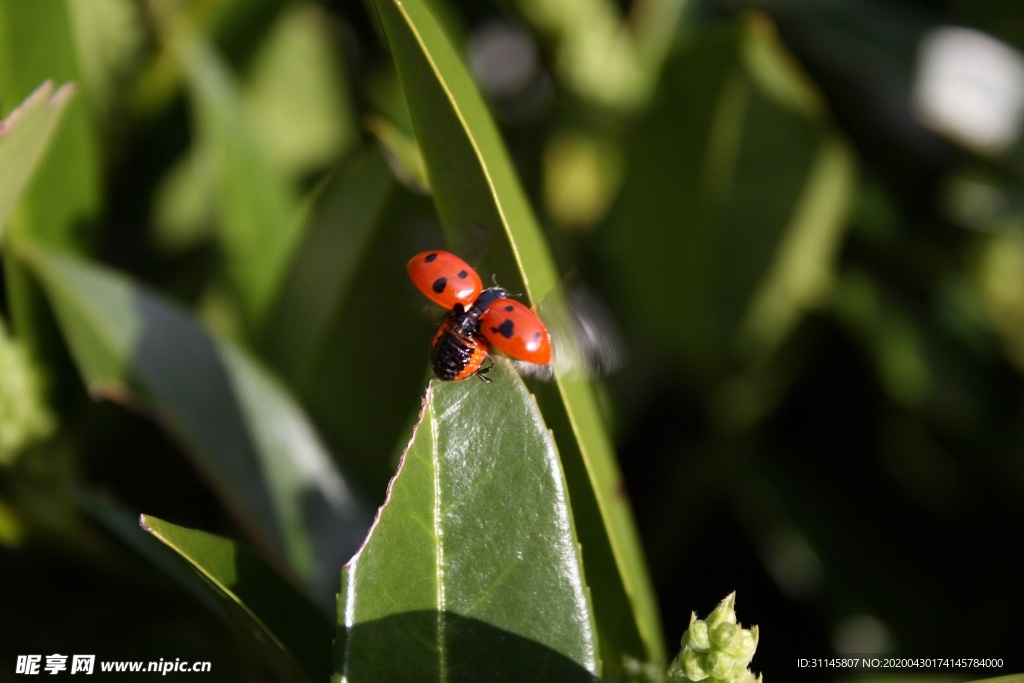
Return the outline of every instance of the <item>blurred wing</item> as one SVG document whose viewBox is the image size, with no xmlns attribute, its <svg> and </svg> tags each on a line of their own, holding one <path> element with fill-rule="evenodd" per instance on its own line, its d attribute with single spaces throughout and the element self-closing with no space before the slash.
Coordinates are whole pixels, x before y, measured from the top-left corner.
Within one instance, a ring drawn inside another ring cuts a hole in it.
<svg viewBox="0 0 1024 683">
<path fill-rule="evenodd" d="M 552 343 L 552 364 L 540 365 L 512 359 L 513 364 L 521 374 L 549 381 L 554 377 L 573 379 L 605 375 L 620 369 L 626 358 L 623 341 L 617 326 L 601 301 L 587 287 L 574 283 L 568 283 L 539 302 L 537 312 L 549 331 Z"/>
</svg>

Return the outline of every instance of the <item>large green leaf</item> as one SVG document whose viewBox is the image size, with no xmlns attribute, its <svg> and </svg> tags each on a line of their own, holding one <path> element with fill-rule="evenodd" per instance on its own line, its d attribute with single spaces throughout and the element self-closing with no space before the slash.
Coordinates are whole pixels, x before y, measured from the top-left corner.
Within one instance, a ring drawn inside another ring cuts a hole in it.
<svg viewBox="0 0 1024 683">
<path fill-rule="evenodd" d="M 414 288 L 404 274 L 409 252 L 394 250 L 394 244 L 408 244 L 418 240 L 425 247 L 440 240 L 421 237 L 423 214 L 431 208 L 424 198 L 399 191 L 378 144 L 371 142 L 336 171 L 319 194 L 307 229 L 260 343 L 268 359 L 301 400 L 328 443 L 344 449 L 346 467 L 370 491 L 383 492 L 408 438 L 404 436 L 416 419 L 430 338 L 438 323 L 431 315 L 425 315 L 425 300 L 414 295 Z M 402 407 L 381 411 L 383 405 Z"/>
<path fill-rule="evenodd" d="M 74 91 L 69 84 L 55 90 L 54 85 L 48 80 L 41 85 L 14 111 L 0 123 L 0 244 L 2 242 L 7 222 L 15 202 L 25 189 L 39 164 L 52 138 L 63 113 Z"/>
<path fill-rule="evenodd" d="M 96 132 L 83 96 L 63 104 L 62 123 L 53 133 L 50 151 L 35 170 L 33 180 L 20 199 L 18 212 L 10 218 L 12 233 L 28 235 L 54 248 L 76 251 L 89 241 L 100 200 L 101 165 Z M 20 102 L 43 82 L 74 83 L 76 88 L 84 87 L 78 56 L 78 39 L 68 2 L 55 1 L 26 3 L 15 0 L 0 0 L 0 103 Z M 25 273 L 16 260 L 4 254 L 4 275 L 8 313 L 18 338 L 34 358 L 47 358 L 52 339 L 43 305 Z"/>
<path fill-rule="evenodd" d="M 353 288 L 358 265 L 364 258 L 394 185 L 382 152 L 375 146 L 361 151 L 325 187 L 312 214 L 309 228 L 281 287 L 278 298 L 268 318 L 267 333 L 263 345 L 272 361 L 293 384 L 302 385 L 308 382 L 310 373 L 319 370 L 311 366 L 327 343 L 331 324 L 338 316 L 339 310 Z"/>
<path fill-rule="evenodd" d="M 482 272 L 495 273 L 504 285 L 521 290 L 534 302 L 547 296 L 547 304 L 557 309 L 559 279 L 550 254 L 490 114 L 462 62 L 428 10 L 417 0 L 375 2 L 390 44 L 428 171 L 435 204 L 452 246 L 471 258 L 477 255 L 480 238 L 504 237 L 493 241 L 481 261 Z M 612 671 L 624 668 L 627 660 L 664 665 L 665 654 L 655 602 L 627 500 L 623 496 L 619 472 L 589 384 L 557 379 L 558 398 L 550 404 L 557 414 L 550 416 L 563 459 L 584 549 L 589 583 L 602 586 L 593 593 L 604 662 Z"/>
<path fill-rule="evenodd" d="M 225 64 L 197 30 L 178 28 L 169 32 L 169 38 L 182 64 L 200 137 L 201 154 L 216 201 L 219 233 L 226 257 L 226 267 L 246 321 L 254 328 L 258 329 L 275 297 L 300 235 L 302 226 L 300 205 L 280 168 L 268 161 L 268 153 L 249 120 L 249 113 Z"/>
<path fill-rule="evenodd" d="M 334 593 L 337 567 L 358 543 L 367 521 L 303 412 L 277 381 L 238 348 L 215 340 L 191 316 L 160 296 L 118 275 L 70 257 L 58 255 L 19 240 L 17 254 L 40 282 L 53 307 L 78 367 L 93 393 L 140 404 L 154 413 L 184 445 L 259 546 L 284 554 L 293 569 L 323 599 Z"/>
<path fill-rule="evenodd" d="M 242 635 L 251 641 L 253 653 L 263 659 L 278 676 L 286 680 L 307 681 L 325 680 L 329 674 L 332 631 L 329 621 L 298 591 L 262 560 L 243 546 L 231 540 L 200 531 L 184 528 L 151 516 L 142 515 L 139 520 L 141 527 L 181 556 L 203 580 L 217 598 Z"/>
<path fill-rule="evenodd" d="M 492 371 L 493 382 L 430 383 L 421 418 L 369 538 L 344 570 L 338 607 L 339 629 L 338 675 L 347 681 L 594 681 L 599 673 L 596 634 L 568 497 L 556 447 L 532 396 L 504 361 Z"/>
</svg>

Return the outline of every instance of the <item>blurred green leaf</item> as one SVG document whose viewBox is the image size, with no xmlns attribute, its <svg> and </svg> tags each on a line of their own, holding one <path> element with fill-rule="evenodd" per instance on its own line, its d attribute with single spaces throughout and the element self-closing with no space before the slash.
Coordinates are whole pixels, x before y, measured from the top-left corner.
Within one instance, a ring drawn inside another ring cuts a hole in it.
<svg viewBox="0 0 1024 683">
<path fill-rule="evenodd" d="M 329 674 L 332 633 L 329 621 L 298 591 L 262 560 L 243 546 L 233 541 L 200 531 L 184 528 L 148 515 L 141 515 L 139 521 L 141 527 L 183 558 L 204 581 L 243 636 L 250 640 L 252 652 L 260 657 L 279 676 L 288 681 L 324 681 Z"/>
<path fill-rule="evenodd" d="M 1024 218 L 1018 218 L 989 236 L 978 251 L 975 265 L 978 293 L 982 309 L 990 321 L 992 326 L 1002 336 L 1008 355 L 1019 369 L 1024 369 L 1024 272 Z"/>
<path fill-rule="evenodd" d="M 587 99 L 600 106 L 627 111 L 639 105 L 648 95 L 657 73 L 656 68 L 649 71 L 642 70 L 633 35 L 621 17 L 617 4 L 608 0 L 569 0 L 555 3 L 542 0 L 518 0 L 519 9 L 544 34 L 552 36 L 555 66 L 562 80 L 582 98 Z M 664 3 L 655 10 L 674 9 Z M 656 42 L 656 34 L 648 31 L 652 43 Z M 649 51 L 652 57 L 659 51 L 653 49 Z M 661 20 L 671 20 L 668 15 Z"/>
<path fill-rule="evenodd" d="M 852 152 L 844 139 L 829 130 L 818 134 L 818 147 L 811 158 L 799 157 L 800 164 L 807 169 L 803 187 L 799 189 L 783 232 L 780 236 L 771 265 L 757 289 L 738 331 L 738 346 L 752 360 L 762 359 L 774 351 L 804 313 L 824 303 L 832 283 L 834 261 L 845 232 L 855 187 L 855 164 Z M 755 15 L 746 18 L 741 46 L 743 63 L 755 85 L 769 95 L 775 105 L 806 118 L 812 126 L 826 117 L 825 107 L 818 92 L 778 39 L 773 25 L 765 18 Z"/>
<path fill-rule="evenodd" d="M 348 83 L 341 62 L 333 48 L 329 18 L 322 7 L 309 2 L 286 4 L 254 58 L 245 83 L 245 99 L 255 130 L 260 131 L 260 142 L 268 157 L 290 177 L 295 178 L 328 165 L 337 157 L 345 153 L 357 142 L 359 135 L 357 119 L 344 86 Z"/>
<path fill-rule="evenodd" d="M 19 453 L 31 444 L 48 436 L 54 431 L 55 423 L 54 417 L 43 397 L 42 388 L 43 384 L 38 367 L 31 363 L 22 345 L 8 334 L 2 317 L 0 317 L 0 405 L 0 466 L 10 465 Z"/>
<path fill-rule="evenodd" d="M 816 101 L 805 92 L 804 78 L 780 57 L 772 34 L 758 21 L 735 21 L 698 36 L 667 65 L 659 99 L 632 142 L 631 171 L 606 242 L 607 259 L 634 276 L 616 290 L 624 310 L 635 316 L 626 326 L 642 324 L 650 350 L 669 355 L 697 386 L 712 386 L 753 359 L 762 359 L 783 340 L 804 311 L 823 300 L 831 280 L 832 263 L 843 233 L 854 172 L 849 152 L 819 111 L 807 111 Z M 752 56 L 773 57 L 770 65 L 761 64 L 758 79 L 772 83 L 764 88 L 747 67 Z"/>
<path fill-rule="evenodd" d="M 145 47 L 146 29 L 143 19 L 144 5 L 133 0 L 94 0 L 90 2 L 66 2 L 70 17 L 76 55 L 82 80 L 83 93 L 95 118 L 106 122 L 124 103 L 123 83 L 128 65 L 137 64 Z"/>
<path fill-rule="evenodd" d="M 209 240 L 213 231 L 214 213 L 214 200 L 210 186 L 206 183 L 202 173 L 196 170 L 202 167 L 200 149 L 193 147 L 164 174 L 155 192 L 153 203 L 153 238 L 163 253 L 179 254 L 195 248 Z"/>
<path fill-rule="evenodd" d="M 532 397 L 508 363 L 500 361 L 492 373 L 493 382 L 430 383 L 421 418 L 368 540 L 344 570 L 339 605 L 338 674 L 350 681 L 504 681 L 541 680 L 594 681 L 599 674 L 597 638 L 568 496 L 555 444 Z"/>
<path fill-rule="evenodd" d="M 363 259 L 395 185 L 380 149 L 373 147 L 362 150 L 329 181 L 320 194 L 307 231 L 281 287 L 279 296 L 268 318 L 267 333 L 264 345 L 270 358 L 292 382 L 301 386 L 312 372 L 319 352 L 327 343 L 331 322 L 337 318 L 339 309 L 352 290 L 358 265 Z"/>
<path fill-rule="evenodd" d="M 79 252 L 96 235 L 93 221 L 100 204 L 102 166 L 96 133 L 84 97 L 75 97 L 63 106 L 62 122 L 53 135 L 50 154 L 40 163 L 19 203 L 19 211 L 12 217 L 11 230 L 19 235 L 30 236 L 54 248 Z M 53 1 L 24 3 L 14 0 L 0 0 L 0 104 L 20 102 L 43 82 L 72 83 L 80 90 L 84 85 L 78 55 L 78 43 L 68 2 Z M 51 328 L 43 313 L 44 305 L 17 261 L 4 253 L 4 275 L 7 305 L 13 330 L 32 358 L 42 358 L 48 354 L 52 341 Z"/>
<path fill-rule="evenodd" d="M 928 360 L 924 335 L 919 323 L 908 314 L 907 305 L 895 296 L 886 297 L 872 278 L 851 268 L 839 280 L 833 297 L 834 311 L 838 319 L 848 327 L 851 337 L 858 338 L 871 355 L 878 378 L 896 403 L 908 406 L 920 405 L 929 395 L 937 380 Z"/>
<path fill-rule="evenodd" d="M 15 203 L 28 185 L 52 139 L 67 105 L 74 93 L 73 87 L 69 83 L 55 90 L 51 82 L 46 80 L 16 109 L 0 122 L 0 244 L 2 244 L 6 226 Z"/>
<path fill-rule="evenodd" d="M 333 449 L 344 453 L 345 463 L 367 490 L 381 497 L 407 441 L 406 433 L 418 414 L 429 341 L 439 322 L 404 274 L 409 251 L 393 247 L 422 240 L 423 216 L 432 209 L 424 198 L 400 190 L 378 145 L 371 141 L 337 169 L 318 192 L 308 227 L 259 343 L 268 360 L 294 390 Z"/>
<path fill-rule="evenodd" d="M 404 185 L 414 192 L 425 194 L 430 192 L 429 181 L 420 149 L 415 140 L 390 121 L 383 117 L 371 115 L 367 117 L 365 125 L 368 131 L 375 136 L 386 154 L 393 174 Z"/>
<path fill-rule="evenodd" d="M 215 340 L 187 313 L 147 289 L 113 273 L 72 258 L 19 242 L 19 255 L 38 280 L 49 299 L 80 370 L 92 393 L 147 407 L 184 445 L 258 545 L 285 554 L 292 568 L 320 599 L 328 600 L 336 585 L 336 568 L 359 542 L 368 521 L 303 412 L 279 383 L 238 348 Z"/>
<path fill-rule="evenodd" d="M 775 257 L 752 301 L 738 332 L 740 347 L 755 358 L 764 356 L 777 347 L 804 313 L 824 303 L 833 279 L 832 267 L 843 235 L 851 197 L 854 167 L 850 151 L 840 139 L 829 137 L 822 140 L 816 159 L 812 160 L 806 181 L 776 249 Z"/>
<path fill-rule="evenodd" d="M 91 219 L 100 199 L 100 163 L 95 134 L 83 98 L 65 105 L 64 123 L 54 135 L 53 148 L 58 151 L 40 166 L 36 180 L 25 197 L 25 212 L 19 215 L 22 231 L 52 246 L 70 249 L 84 244 L 83 224 Z M 0 4 L 0 101 L 20 101 L 45 81 L 64 82 L 80 82 L 80 69 L 77 59 L 77 46 L 67 2 L 22 2 L 3 0 Z M 15 296 L 14 305 L 21 306 L 21 294 Z"/>
<path fill-rule="evenodd" d="M 219 234 L 225 253 L 226 267 L 246 322 L 254 329 L 258 329 L 273 300 L 301 234 L 302 218 L 299 204 L 279 167 L 268 160 L 265 142 L 258 136 L 226 65 L 197 31 L 182 25 L 171 30 L 169 39 L 184 67 L 185 77 L 200 137 L 201 155 L 217 205 Z"/>
<path fill-rule="evenodd" d="M 546 296 L 546 304 L 556 308 L 561 295 L 555 290 L 559 280 L 550 254 L 488 110 L 459 57 L 427 9 L 416 0 L 399 3 L 377 0 L 376 4 L 389 41 L 427 167 L 436 208 L 453 248 L 472 259 L 479 251 L 477 242 L 503 232 L 508 243 L 494 242 L 479 266 L 482 272 L 492 272 L 509 288 L 515 289 L 518 281 L 533 303 Z M 612 449 L 601 423 L 591 387 L 585 383 L 557 379 L 560 401 L 554 401 L 554 423 L 568 427 L 556 430 L 587 561 L 588 583 L 603 585 L 594 595 L 604 663 L 609 670 L 624 668 L 627 659 L 664 665 L 665 655 L 653 594 Z"/>
</svg>

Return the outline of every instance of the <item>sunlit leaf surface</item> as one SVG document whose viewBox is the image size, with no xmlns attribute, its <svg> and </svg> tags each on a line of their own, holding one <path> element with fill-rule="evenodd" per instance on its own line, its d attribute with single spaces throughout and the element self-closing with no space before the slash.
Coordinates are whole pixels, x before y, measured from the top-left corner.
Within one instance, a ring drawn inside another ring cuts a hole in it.
<svg viewBox="0 0 1024 683">
<path fill-rule="evenodd" d="M 338 674 L 348 681 L 594 681 L 599 671 L 596 634 L 569 502 L 556 447 L 534 401 L 516 374 L 503 362 L 493 368 L 491 385 L 475 380 L 430 384 L 419 423 L 366 544 L 344 569 L 338 606 L 339 628 Z"/>
</svg>

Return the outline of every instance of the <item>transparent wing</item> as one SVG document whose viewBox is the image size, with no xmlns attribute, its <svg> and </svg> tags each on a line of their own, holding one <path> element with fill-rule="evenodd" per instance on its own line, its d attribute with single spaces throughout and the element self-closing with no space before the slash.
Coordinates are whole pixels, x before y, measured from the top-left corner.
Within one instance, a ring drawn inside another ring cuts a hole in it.
<svg viewBox="0 0 1024 683">
<path fill-rule="evenodd" d="M 550 381 L 556 376 L 562 378 L 584 378 L 609 374 L 620 368 L 626 361 L 625 349 L 618 327 L 602 302 L 587 288 L 577 283 L 569 282 L 547 296 L 537 306 L 537 313 L 547 327 L 552 341 L 552 362 L 548 365 L 539 365 L 512 359 L 513 364 L 521 374 Z"/>
</svg>

